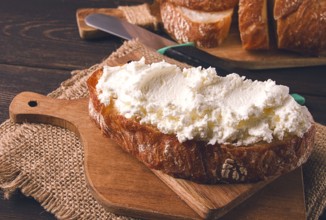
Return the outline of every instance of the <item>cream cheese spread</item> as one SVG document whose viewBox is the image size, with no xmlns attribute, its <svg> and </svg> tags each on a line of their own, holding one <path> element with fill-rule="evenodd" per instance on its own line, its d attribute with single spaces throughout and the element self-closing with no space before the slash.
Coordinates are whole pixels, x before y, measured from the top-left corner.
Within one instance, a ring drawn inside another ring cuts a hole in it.
<svg viewBox="0 0 326 220">
<path fill-rule="evenodd" d="M 305 107 L 299 105 L 289 94 L 289 87 L 278 85 L 272 80 L 262 81 L 253 81 L 234 73 L 228 75 L 224 77 L 218 76 L 214 68 L 204 69 L 200 67 L 196 68 L 181 68 L 163 61 L 146 65 L 144 57 L 141 60 L 120 66 L 112 67 L 106 65 L 103 69 L 103 73 L 97 84 L 96 88 L 100 102 L 108 106 L 112 100 L 116 109 L 127 118 L 137 118 L 141 124 L 149 124 L 155 126 L 164 134 L 175 134 L 180 143 L 192 139 L 205 141 L 209 144 L 231 144 L 236 146 L 253 144 L 261 141 L 270 142 L 274 139 L 282 140 L 287 135 L 295 135 L 301 137 L 311 127 L 310 115 Z"/>
</svg>

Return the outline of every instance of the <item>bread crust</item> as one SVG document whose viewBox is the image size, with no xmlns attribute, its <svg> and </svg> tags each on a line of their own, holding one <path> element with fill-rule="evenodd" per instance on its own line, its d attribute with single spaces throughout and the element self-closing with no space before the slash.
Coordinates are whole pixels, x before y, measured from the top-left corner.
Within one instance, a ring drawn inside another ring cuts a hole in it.
<svg viewBox="0 0 326 220">
<path fill-rule="evenodd" d="M 277 18 L 277 40 L 278 48 L 283 49 L 294 51 L 305 54 L 313 55 L 317 55 L 319 52 L 321 31 L 320 28 L 320 9 L 319 0 L 303 0 L 301 4 L 297 8 L 295 11 L 285 16 L 279 17 L 275 15 L 273 16 Z M 282 7 L 281 3 L 284 1 L 276 0 L 274 7 L 274 15 L 277 7 Z"/>
<path fill-rule="evenodd" d="M 215 47 L 221 44 L 227 36 L 229 32 L 231 24 L 233 11 L 227 16 L 220 20 L 215 22 L 209 23 L 196 22 L 191 20 L 185 15 L 183 13 L 180 8 L 168 2 L 163 2 L 160 6 L 161 16 L 164 28 L 167 33 L 179 43 L 193 42 L 197 45 L 195 46 L 209 48 Z"/>
<path fill-rule="evenodd" d="M 294 12 L 298 10 L 299 6 L 302 4 L 303 0 L 274 0 L 275 4 L 274 9 L 273 15 L 274 13 L 274 19 L 276 20 L 282 17 L 285 17 Z"/>
<path fill-rule="evenodd" d="M 229 183 L 252 182 L 267 179 L 291 171 L 306 161 L 312 150 L 314 142 L 315 127 L 314 125 L 306 132 L 302 138 L 296 137 L 288 137 L 282 141 L 276 141 L 270 144 L 264 143 L 258 143 L 251 146 L 242 146 L 236 147 L 229 145 L 208 145 L 201 141 L 196 141 L 192 140 L 181 143 L 177 140 L 176 136 L 161 133 L 158 129 L 150 125 L 142 125 L 138 123 L 136 119 L 128 119 L 118 113 L 114 107 L 112 101 L 109 106 L 105 106 L 98 100 L 96 92 L 96 85 L 98 80 L 102 73 L 101 69 L 94 72 L 87 81 L 90 97 L 89 108 L 90 116 L 101 129 L 104 134 L 118 143 L 124 150 L 137 158 L 151 169 L 156 169 L 175 177 L 186 179 L 201 183 L 218 183 L 225 182 Z"/>
<path fill-rule="evenodd" d="M 245 49 L 269 49 L 269 32 L 267 10 L 267 0 L 240 0 L 239 2 L 238 19 L 240 35 L 242 43 L 242 47 Z"/>
<path fill-rule="evenodd" d="M 240 0 L 167 0 L 170 2 L 174 4 L 179 6 L 186 7 L 193 10 L 206 11 L 210 12 L 213 11 L 222 11 L 236 7 L 239 1 Z"/>
</svg>

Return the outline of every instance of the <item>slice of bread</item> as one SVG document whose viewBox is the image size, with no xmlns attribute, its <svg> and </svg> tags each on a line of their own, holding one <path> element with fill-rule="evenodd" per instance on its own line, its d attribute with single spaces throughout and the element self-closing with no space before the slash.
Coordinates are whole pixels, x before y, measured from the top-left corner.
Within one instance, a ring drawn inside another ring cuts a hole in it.
<svg viewBox="0 0 326 220">
<path fill-rule="evenodd" d="M 239 1 L 240 0 L 167 0 L 170 2 L 175 4 L 176 5 L 188 8 L 194 10 L 205 11 L 209 12 L 216 11 L 222 11 L 236 7 Z"/>
<path fill-rule="evenodd" d="M 87 82 L 90 97 L 89 108 L 90 115 L 101 129 L 104 134 L 118 143 L 124 150 L 137 158 L 151 169 L 156 169 L 175 177 L 187 179 L 202 183 L 212 183 L 227 182 L 231 183 L 246 182 L 250 182 L 267 179 L 290 171 L 298 167 L 306 161 L 312 150 L 314 141 L 315 127 L 313 124 L 302 137 L 292 136 L 288 136 L 281 141 L 275 140 L 270 143 L 264 142 L 260 142 L 247 146 L 238 146 L 219 144 L 210 145 L 202 141 L 194 140 L 190 140 L 180 143 L 174 134 L 164 134 L 155 127 L 147 124 L 140 124 L 136 118 L 127 118 L 120 114 L 114 106 L 114 100 L 111 100 L 109 105 L 105 106 L 99 101 L 96 86 L 103 72 L 101 68 L 92 74 Z"/>
<path fill-rule="evenodd" d="M 325 30 L 321 30 L 320 19 L 320 7 L 319 0 L 309 0 L 295 1 L 275 0 L 274 9 L 274 19 L 276 20 L 277 30 L 277 44 L 278 48 L 283 49 L 289 50 L 306 54 L 314 55 L 319 53 L 320 47 L 321 36 L 321 32 L 325 32 Z M 288 8 L 285 12 L 283 8 Z M 290 6 L 288 6 L 289 2 L 291 2 Z"/>
<path fill-rule="evenodd" d="M 233 8 L 224 11 L 216 12 L 207 12 L 191 10 L 187 8 L 183 7 L 177 6 L 169 2 L 162 2 L 160 7 L 161 11 L 161 16 L 164 28 L 167 33 L 179 43 L 194 42 L 196 46 L 209 48 L 219 46 L 228 35 L 231 23 L 233 11 Z"/>
<path fill-rule="evenodd" d="M 238 19 L 240 35 L 242 43 L 242 47 L 249 50 L 252 49 L 269 49 L 269 30 L 267 10 L 267 0 L 240 0 L 239 2 Z"/>
</svg>

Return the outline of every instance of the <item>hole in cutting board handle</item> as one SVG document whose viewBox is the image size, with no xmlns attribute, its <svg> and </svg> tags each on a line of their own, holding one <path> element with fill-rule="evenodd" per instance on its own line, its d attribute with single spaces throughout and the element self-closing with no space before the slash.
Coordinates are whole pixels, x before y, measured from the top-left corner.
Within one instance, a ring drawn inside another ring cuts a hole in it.
<svg viewBox="0 0 326 220">
<path fill-rule="evenodd" d="M 32 107 L 36 107 L 38 104 L 36 100 L 30 100 L 28 103 L 29 106 Z"/>
</svg>

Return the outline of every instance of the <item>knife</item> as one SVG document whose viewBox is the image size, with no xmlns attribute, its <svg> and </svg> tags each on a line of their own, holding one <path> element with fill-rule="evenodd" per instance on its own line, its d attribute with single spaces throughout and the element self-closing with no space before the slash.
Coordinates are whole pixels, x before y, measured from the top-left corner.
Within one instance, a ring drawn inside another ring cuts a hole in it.
<svg viewBox="0 0 326 220">
<path fill-rule="evenodd" d="M 119 37 L 126 40 L 138 39 L 140 42 L 148 47 L 158 51 L 169 57 L 174 59 L 188 64 L 192 66 L 201 66 L 205 68 L 214 67 L 219 75 L 226 75 L 235 72 L 240 74 L 245 75 L 246 70 L 238 68 L 234 65 L 227 61 L 212 55 L 194 46 L 190 43 L 184 44 L 179 44 L 173 41 L 166 38 L 160 36 L 146 29 L 112 16 L 101 14 L 94 13 L 89 15 L 85 17 L 85 23 L 91 27 L 111 34 Z"/>
<path fill-rule="evenodd" d="M 148 47 L 158 51 L 169 57 L 196 67 L 200 66 L 204 68 L 213 67 L 215 68 L 218 75 L 224 76 L 230 73 L 237 73 L 252 79 L 257 79 L 259 74 L 259 73 L 239 68 L 230 62 L 212 55 L 188 43 L 181 45 L 173 41 L 158 35 L 146 29 L 117 18 L 116 17 L 107 15 L 94 13 L 85 17 L 85 23 L 91 27 L 114 35 L 126 40 L 138 39 L 142 43 Z M 305 98 L 297 94 L 292 94 L 292 96 L 298 103 L 302 105 L 305 103 Z"/>
</svg>

